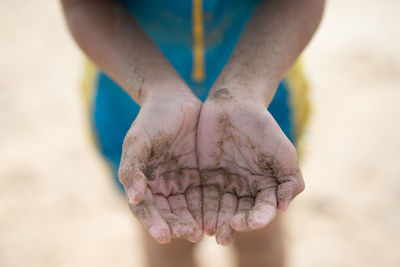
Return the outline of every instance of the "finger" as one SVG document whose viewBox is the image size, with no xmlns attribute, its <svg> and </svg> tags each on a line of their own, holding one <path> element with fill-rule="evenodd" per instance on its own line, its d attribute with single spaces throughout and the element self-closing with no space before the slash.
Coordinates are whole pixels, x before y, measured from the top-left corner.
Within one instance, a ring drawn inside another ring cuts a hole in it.
<svg viewBox="0 0 400 267">
<path fill-rule="evenodd" d="M 234 239 L 234 230 L 231 228 L 230 223 L 231 220 L 236 211 L 238 203 L 238 200 L 236 196 L 230 193 L 226 193 L 222 195 L 218 216 L 217 226 L 216 233 L 216 239 L 217 243 L 225 246 L 233 243 Z"/>
<path fill-rule="evenodd" d="M 230 225 L 234 230 L 242 232 L 251 230 L 247 222 L 248 213 L 250 210 L 254 205 L 254 198 L 252 197 L 242 197 L 239 199 L 237 213 L 232 217 Z"/>
<path fill-rule="evenodd" d="M 130 204 L 138 204 L 145 195 L 147 186 L 146 182 L 146 178 L 142 171 L 150 153 L 150 144 L 146 134 L 140 125 L 134 123 L 124 139 L 122 155 L 118 174 L 120 182 L 124 186 L 127 197 Z"/>
<path fill-rule="evenodd" d="M 169 227 L 166 221 L 162 217 L 157 207 L 153 204 L 151 193 L 149 189 L 148 189 L 145 196 L 142 201 L 138 204 L 130 204 L 130 210 L 134 215 L 142 224 L 146 228 L 149 233 L 158 243 L 163 244 L 170 242 L 171 238 L 171 232 Z"/>
<path fill-rule="evenodd" d="M 286 210 L 290 203 L 297 195 L 303 191 L 305 187 L 303 178 L 300 171 L 296 175 L 288 178 L 283 179 L 279 179 L 278 182 L 280 183 L 277 188 L 276 197 L 278 201 L 278 208 L 282 210 Z"/>
<path fill-rule="evenodd" d="M 278 203 L 278 209 L 284 210 L 288 207 L 291 201 L 300 193 L 304 190 L 304 182 L 300 168 L 297 159 L 296 149 L 295 148 L 286 137 L 281 139 L 281 144 L 275 154 L 275 157 L 273 165 L 276 163 L 281 163 L 276 165 L 286 166 L 283 168 L 275 168 L 274 175 L 277 179 L 278 185 L 276 192 L 276 196 Z"/>
<path fill-rule="evenodd" d="M 171 231 L 172 237 L 175 238 L 181 238 L 186 239 L 192 232 L 192 226 L 187 222 L 172 213 L 169 202 L 168 201 L 164 196 L 156 195 L 154 198 L 155 205 L 157 206 L 161 213 L 161 215 L 165 220 L 169 226 Z"/>
<path fill-rule="evenodd" d="M 130 204 L 138 204 L 143 198 L 145 194 L 147 186 L 146 178 L 142 172 L 138 168 L 126 167 L 121 164 L 118 175 L 120 181 L 124 186 L 127 197 Z"/>
<path fill-rule="evenodd" d="M 192 233 L 188 235 L 187 240 L 191 242 L 197 242 L 201 240 L 202 239 L 203 233 L 201 228 L 192 215 L 189 211 L 187 205 L 185 197 L 182 193 L 177 195 L 173 195 L 169 197 L 168 198 L 169 203 L 173 214 L 184 220 L 184 221 L 192 226 L 191 232 Z"/>
<path fill-rule="evenodd" d="M 206 234 L 210 236 L 215 235 L 217 220 L 218 212 L 220 201 L 221 196 L 219 188 L 215 185 L 209 185 L 203 187 L 203 229 Z"/>
<path fill-rule="evenodd" d="M 185 194 L 186 198 L 187 205 L 190 212 L 201 228 L 202 228 L 203 224 L 202 211 L 202 201 L 201 188 L 197 186 L 196 187 L 192 187 L 188 188 Z"/>
<path fill-rule="evenodd" d="M 271 187 L 272 188 L 265 189 L 259 192 L 256 197 L 254 206 L 249 212 L 247 220 L 248 225 L 252 229 L 258 229 L 263 227 L 267 225 L 276 215 L 277 203 L 275 191 L 275 188 Z"/>
</svg>

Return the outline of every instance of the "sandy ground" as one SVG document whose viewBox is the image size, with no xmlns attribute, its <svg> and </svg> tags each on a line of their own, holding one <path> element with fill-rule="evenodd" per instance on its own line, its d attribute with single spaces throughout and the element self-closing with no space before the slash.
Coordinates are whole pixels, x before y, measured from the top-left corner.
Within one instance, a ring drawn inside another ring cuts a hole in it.
<svg viewBox="0 0 400 267">
<path fill-rule="evenodd" d="M 77 86 L 80 80 L 82 56 L 67 33 L 57 1 L 2 0 L 0 11 L 0 267 L 35 266 L 141 266 L 141 250 L 138 227 L 123 201 L 117 193 L 99 156 L 88 141 L 87 126 Z M 313 87 L 314 114 L 308 134 L 308 150 L 302 164 L 308 188 L 295 202 L 286 214 L 288 254 L 289 266 L 297 267 L 330 266 L 400 266 L 400 157 L 400 127 L 398 118 L 400 93 L 400 31 L 398 15 L 400 4 L 398 0 L 336 0 L 329 3 L 322 27 L 305 54 L 308 75 Z M 199 258 L 213 256 L 216 262 L 207 260 L 207 266 L 230 266 L 234 260 L 229 255 L 230 250 L 217 247 L 212 240 L 206 240 L 198 252 Z"/>
</svg>

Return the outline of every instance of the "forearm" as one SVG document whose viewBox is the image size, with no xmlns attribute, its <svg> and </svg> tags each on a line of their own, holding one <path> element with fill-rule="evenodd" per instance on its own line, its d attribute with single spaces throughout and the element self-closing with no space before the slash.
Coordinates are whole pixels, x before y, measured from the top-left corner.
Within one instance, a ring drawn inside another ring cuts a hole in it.
<svg viewBox="0 0 400 267">
<path fill-rule="evenodd" d="M 211 94 L 224 87 L 229 88 L 230 92 L 244 97 L 257 98 L 269 105 L 279 83 L 290 67 L 311 39 L 321 19 L 324 5 L 324 0 L 264 0 L 260 4 L 247 26 L 230 59 L 215 83 L 210 93 Z"/>
<path fill-rule="evenodd" d="M 78 44 L 91 60 L 95 62 L 105 73 L 114 79 L 136 102 L 140 104 L 151 94 L 158 94 L 162 91 L 168 90 L 169 93 L 180 92 L 188 90 L 179 75 L 150 39 L 142 30 L 129 13 L 117 1 L 103 0 L 62 0 L 63 7 L 69 28 Z"/>
</svg>

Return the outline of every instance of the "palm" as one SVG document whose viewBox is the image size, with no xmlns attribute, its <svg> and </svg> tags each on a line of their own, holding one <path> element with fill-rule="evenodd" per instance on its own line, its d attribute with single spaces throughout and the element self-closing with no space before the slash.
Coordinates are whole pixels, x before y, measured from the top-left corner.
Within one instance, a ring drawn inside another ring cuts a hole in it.
<svg viewBox="0 0 400 267">
<path fill-rule="evenodd" d="M 185 238 L 193 242 L 198 241 L 202 235 L 200 224 L 202 225 L 200 180 L 197 163 L 196 146 L 196 130 L 200 104 L 197 100 L 186 99 L 179 102 L 163 102 L 163 106 L 149 103 L 143 106 L 140 113 L 127 134 L 125 141 L 119 174 L 120 178 L 126 189 L 132 211 L 158 242 L 165 243 L 169 241 L 171 237 Z"/>
<path fill-rule="evenodd" d="M 257 103 L 241 103 L 232 99 L 222 99 L 222 101 L 210 98 L 203 106 L 198 128 L 198 146 L 199 167 L 201 174 L 203 190 L 203 209 L 204 231 L 211 235 L 216 232 L 217 243 L 226 244 L 233 242 L 233 230 L 244 231 L 260 228 L 266 225 L 275 215 L 277 207 L 285 209 L 290 201 L 303 187 L 303 183 L 297 162 L 294 148 L 265 107 Z"/>
</svg>

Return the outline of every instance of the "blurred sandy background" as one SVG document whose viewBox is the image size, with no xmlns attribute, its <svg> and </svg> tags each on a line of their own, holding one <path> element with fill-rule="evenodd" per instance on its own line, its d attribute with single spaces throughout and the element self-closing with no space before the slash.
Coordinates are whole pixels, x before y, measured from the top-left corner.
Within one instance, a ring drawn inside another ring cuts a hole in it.
<svg viewBox="0 0 400 267">
<path fill-rule="evenodd" d="M 138 229 L 123 200 L 117 193 L 99 156 L 89 142 L 86 121 L 78 87 L 82 70 L 82 56 L 66 31 L 58 1 L 44 0 L 2 0 L 0 7 L 0 267 L 39 266 L 141 266 L 141 250 L 138 238 Z M 325 18 L 317 35 L 305 53 L 305 61 L 309 78 L 313 86 L 314 114 L 308 134 L 309 149 L 302 163 L 308 189 L 293 203 L 286 216 L 289 266 L 297 267 L 330 266 L 400 266 L 400 127 L 399 122 L 400 102 L 400 0 L 335 0 L 328 3 Z M 212 239 L 199 250 L 199 257 L 213 257 L 216 262 L 208 260 L 206 265 L 210 267 L 227 261 L 229 250 L 217 248 Z"/>
</svg>

